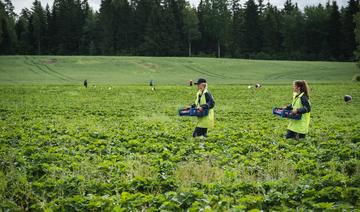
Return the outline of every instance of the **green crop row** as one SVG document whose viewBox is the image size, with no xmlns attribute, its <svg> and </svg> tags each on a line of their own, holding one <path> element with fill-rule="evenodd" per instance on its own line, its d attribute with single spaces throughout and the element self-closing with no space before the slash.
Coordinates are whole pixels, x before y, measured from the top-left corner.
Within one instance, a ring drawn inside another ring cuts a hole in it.
<svg viewBox="0 0 360 212">
<path fill-rule="evenodd" d="M 206 140 L 193 140 L 191 136 L 196 120 L 189 117 L 178 117 L 177 109 L 192 102 L 196 92 L 194 88 L 175 86 L 158 87 L 155 93 L 145 86 L 115 86 L 110 89 L 104 86 L 85 88 L 69 85 L 0 85 L 0 210 L 7 211 L 39 210 L 54 211 L 214 211 L 273 210 L 277 211 L 338 210 L 358 210 L 360 206 L 360 147 L 360 84 L 345 84 L 323 85 L 312 85 L 311 101 L 312 105 L 312 116 L 310 132 L 306 139 L 298 141 L 283 139 L 288 121 L 271 115 L 272 107 L 285 105 L 291 101 L 291 86 L 266 86 L 257 90 L 249 89 L 245 86 L 209 86 L 216 102 L 215 113 L 215 129 L 211 130 Z M 342 99 L 345 94 L 353 95 L 353 102 L 345 103 Z"/>
</svg>

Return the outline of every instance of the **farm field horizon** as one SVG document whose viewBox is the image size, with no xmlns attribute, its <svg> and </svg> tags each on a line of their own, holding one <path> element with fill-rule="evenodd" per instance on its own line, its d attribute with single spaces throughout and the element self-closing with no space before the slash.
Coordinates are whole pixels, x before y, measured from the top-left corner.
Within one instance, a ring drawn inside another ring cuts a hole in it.
<svg viewBox="0 0 360 212">
<path fill-rule="evenodd" d="M 86 78 L 90 84 L 107 84 L 120 85 L 141 84 L 146 85 L 150 80 L 154 80 L 157 85 L 187 85 L 190 79 L 195 80 L 200 77 L 206 78 L 210 84 L 253 84 L 257 83 L 270 84 L 288 84 L 297 79 L 307 79 L 309 83 L 350 83 L 354 77 L 359 71 L 354 62 L 284 61 L 266 60 L 253 60 L 217 58 L 155 57 L 91 56 L 0 56 L 0 84 L 81 84 Z"/>
<path fill-rule="evenodd" d="M 359 71 L 355 63 L 327 62 L 268 61 L 208 58 L 60 56 L 0 56 L 0 210 L 21 211 L 186 211 L 271 211 L 344 210 L 355 211 L 360 208 L 360 112 L 360 83 L 352 80 Z M 292 103 L 292 82 L 297 79 L 304 79 L 310 83 L 311 120 L 309 133 L 306 138 L 298 141 L 284 139 L 288 120 L 272 115 L 272 108 Z M 195 102 L 196 88 L 188 86 L 189 79 L 195 80 L 201 77 L 208 80 L 209 88 L 215 100 L 215 128 L 210 130 L 207 139 L 192 139 L 192 133 L 196 125 L 196 118 L 178 116 L 178 109 Z M 152 91 L 148 85 L 150 80 L 155 80 L 157 91 Z M 259 89 L 248 89 L 248 85 L 260 83 L 264 86 Z M 351 95 L 353 100 L 345 104 L 343 99 L 344 95 Z M 82 84 L 86 78 L 90 86 L 86 89 Z"/>
</svg>

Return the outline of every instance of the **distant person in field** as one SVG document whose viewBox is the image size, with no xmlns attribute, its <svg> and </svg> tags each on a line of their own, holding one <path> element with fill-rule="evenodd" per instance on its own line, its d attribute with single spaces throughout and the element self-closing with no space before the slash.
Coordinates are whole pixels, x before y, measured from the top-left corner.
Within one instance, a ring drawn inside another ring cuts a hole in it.
<svg viewBox="0 0 360 212">
<path fill-rule="evenodd" d="M 310 106 L 309 95 L 309 87 L 306 81 L 304 80 L 298 80 L 293 83 L 293 100 L 291 104 L 290 104 L 286 107 L 283 108 L 287 110 L 292 110 L 292 114 L 302 114 L 301 119 L 299 120 L 289 119 L 289 124 L 287 130 L 286 138 L 288 139 L 292 138 L 294 139 L 305 138 L 305 136 L 308 132 L 310 120 L 311 104 Z"/>
<path fill-rule="evenodd" d="M 85 81 L 83 83 L 85 88 L 89 87 L 88 86 L 88 84 L 87 80 L 83 80 Z"/>
<path fill-rule="evenodd" d="M 190 87 L 193 86 L 193 81 L 191 80 L 190 79 L 189 84 Z"/>
<path fill-rule="evenodd" d="M 214 126 L 214 110 L 215 102 L 213 97 L 209 91 L 208 88 L 207 81 L 204 79 L 198 79 L 198 81 L 193 84 L 197 85 L 198 91 L 196 95 L 195 105 L 201 113 L 204 109 L 208 109 L 209 111 L 208 115 L 203 117 L 198 117 L 198 121 L 195 129 L 193 133 L 193 137 L 207 137 L 207 132 L 209 128 L 213 128 Z"/>
<path fill-rule="evenodd" d="M 152 91 L 155 91 L 155 82 L 152 80 L 150 80 L 149 85 L 150 86 Z"/>
</svg>

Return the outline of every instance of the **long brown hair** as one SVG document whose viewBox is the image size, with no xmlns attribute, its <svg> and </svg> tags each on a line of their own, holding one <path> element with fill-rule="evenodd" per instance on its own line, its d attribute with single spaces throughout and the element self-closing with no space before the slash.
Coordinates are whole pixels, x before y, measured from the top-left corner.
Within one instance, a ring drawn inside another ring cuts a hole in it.
<svg viewBox="0 0 360 212">
<path fill-rule="evenodd" d="M 304 80 L 296 80 L 295 82 L 294 80 L 294 85 L 300 88 L 300 93 L 304 93 L 304 96 L 305 94 L 308 98 L 310 97 L 309 94 L 309 88 L 308 83 Z"/>
</svg>

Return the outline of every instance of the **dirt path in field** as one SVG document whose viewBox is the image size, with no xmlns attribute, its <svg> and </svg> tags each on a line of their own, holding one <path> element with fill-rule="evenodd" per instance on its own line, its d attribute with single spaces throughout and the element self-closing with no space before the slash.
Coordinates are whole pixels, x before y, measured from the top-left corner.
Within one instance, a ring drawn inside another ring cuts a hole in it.
<svg viewBox="0 0 360 212">
<path fill-rule="evenodd" d="M 76 80 L 70 77 L 60 73 L 51 68 L 47 65 L 40 62 L 36 61 L 37 60 L 33 57 L 24 56 L 25 60 L 25 62 L 24 63 L 29 66 L 35 67 L 37 71 L 29 67 L 29 70 L 37 74 L 44 73 L 53 77 L 60 79 L 64 81 L 76 81 Z"/>
<path fill-rule="evenodd" d="M 210 72 L 211 71 L 206 71 L 201 69 L 194 66 L 188 65 L 183 65 L 187 68 L 193 71 L 197 72 L 201 74 L 208 75 L 206 76 L 212 77 L 224 79 L 229 78 L 223 75 L 218 74 Z"/>
</svg>

